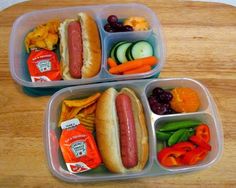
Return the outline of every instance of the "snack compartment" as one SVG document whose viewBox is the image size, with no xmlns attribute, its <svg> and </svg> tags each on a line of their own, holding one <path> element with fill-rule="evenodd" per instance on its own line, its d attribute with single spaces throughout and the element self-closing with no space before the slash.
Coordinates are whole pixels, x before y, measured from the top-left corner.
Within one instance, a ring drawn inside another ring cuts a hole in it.
<svg viewBox="0 0 236 188">
<path fill-rule="evenodd" d="M 107 18 L 111 15 L 114 15 L 118 17 L 119 21 L 121 21 L 121 22 L 130 17 L 143 17 L 146 19 L 150 26 L 148 30 L 152 30 L 156 33 L 159 29 L 160 23 L 157 21 L 155 13 L 149 8 L 141 4 L 132 3 L 128 4 L 113 4 L 103 6 L 99 14 L 99 19 L 101 20 L 100 22 L 103 34 L 109 35 L 109 32 L 108 32 L 104 30 L 104 26 L 107 22 Z M 110 33 L 110 34 L 114 34 L 112 33 Z"/>
<path fill-rule="evenodd" d="M 160 45 L 157 41 L 157 35 L 151 32 L 129 32 L 127 33 L 115 33 L 111 35 L 105 37 L 104 42 L 104 49 L 103 53 L 104 57 L 103 66 L 104 70 L 106 73 L 105 77 L 107 77 L 113 80 L 134 79 L 132 78 L 141 77 L 147 77 L 154 74 L 159 73 L 162 66 L 161 59 L 162 61 L 162 51 Z M 148 72 L 144 73 L 125 75 L 118 75 L 109 73 L 109 65 L 107 64 L 107 60 L 110 56 L 111 58 L 111 53 L 117 44 L 122 43 L 131 43 L 130 45 L 135 44 L 133 43 L 138 42 L 140 41 L 144 41 L 149 43 L 152 47 L 154 54 L 155 57 L 157 57 L 158 61 L 156 65 L 152 66 L 152 70 Z"/>
<path fill-rule="evenodd" d="M 203 112 L 202 113 L 194 114 L 185 114 L 177 116 L 162 117 L 155 122 L 155 132 L 159 130 L 164 127 L 168 123 L 172 122 L 189 121 L 197 121 L 202 122 L 199 124 L 205 124 L 209 127 L 210 133 L 210 141 L 209 143 L 211 147 L 211 151 L 208 152 L 206 158 L 196 164 L 192 165 L 184 165 L 180 166 L 168 167 L 162 165 L 156 157 L 156 163 L 157 163 L 159 167 L 165 170 L 166 172 L 171 173 L 176 173 L 192 171 L 199 170 L 204 168 L 209 167 L 215 163 L 219 157 L 219 155 L 221 152 L 220 145 L 222 144 L 217 129 L 217 124 L 211 114 L 210 114 Z M 159 140 L 158 141 L 157 135 L 156 136 L 156 144 L 159 145 L 164 142 Z M 160 152 L 160 146 L 156 146 L 156 153 Z M 167 143 L 164 143 L 164 147 L 162 148 L 169 147 Z M 196 134 L 196 130 L 194 128 L 195 132 L 194 135 Z M 196 125 L 195 128 L 197 127 Z"/>
<path fill-rule="evenodd" d="M 194 113 L 206 111 L 209 109 L 210 100 L 208 94 L 207 96 L 207 91 L 203 85 L 198 82 L 185 78 L 179 78 L 175 79 L 171 79 L 159 80 L 155 80 L 149 83 L 145 88 L 145 92 L 147 99 L 153 94 L 153 90 L 158 87 L 159 88 L 161 88 L 168 92 L 174 89 L 175 88 L 183 87 L 185 88 L 189 88 L 193 90 L 197 93 L 198 96 L 200 101 L 200 105 L 197 111 L 195 112 L 191 112 L 192 113 Z M 158 115 L 151 110 L 151 106 L 149 104 L 150 110 L 151 111 L 152 111 L 153 115 L 157 117 L 161 116 L 163 115 Z M 184 112 L 177 112 L 179 113 L 174 113 L 173 115 L 181 114 Z M 165 116 L 171 114 L 162 114 Z M 186 113 L 190 113 L 190 112 L 189 112 Z"/>
<path fill-rule="evenodd" d="M 151 123 L 150 115 L 146 107 L 148 107 L 143 100 L 142 91 L 140 88 L 140 84 L 133 84 L 129 82 L 122 83 L 117 82 L 115 83 L 111 83 L 95 84 L 83 86 L 71 87 L 63 89 L 53 95 L 48 105 L 47 116 L 45 120 L 46 121 L 45 132 L 45 144 L 48 161 L 49 166 L 53 174 L 63 180 L 71 182 L 96 181 L 118 179 L 127 179 L 142 176 L 147 173 L 152 168 L 154 157 L 154 138 L 153 131 L 154 133 L 154 128 Z M 119 173 L 112 173 L 107 170 L 104 165 L 102 165 L 95 169 L 85 172 L 77 174 L 73 174 L 68 172 L 63 158 L 60 150 L 58 144 L 54 144 L 59 140 L 61 132 L 57 125 L 59 119 L 61 108 L 61 104 L 64 99 L 73 99 L 84 98 L 90 96 L 96 92 L 101 92 L 111 87 L 115 88 L 118 92 L 122 88 L 127 87 L 132 89 L 136 94 L 140 101 L 143 105 L 146 122 L 148 131 L 149 149 L 149 156 L 146 165 L 142 171 L 133 173 L 117 174 Z"/>
</svg>

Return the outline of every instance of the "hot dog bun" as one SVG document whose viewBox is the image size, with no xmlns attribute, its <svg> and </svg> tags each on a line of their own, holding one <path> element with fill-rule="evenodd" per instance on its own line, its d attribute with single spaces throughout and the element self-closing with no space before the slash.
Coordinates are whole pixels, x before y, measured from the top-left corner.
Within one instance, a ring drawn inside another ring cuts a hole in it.
<svg viewBox="0 0 236 188">
<path fill-rule="evenodd" d="M 90 78 L 94 76 L 100 71 L 101 61 L 101 49 L 99 32 L 95 21 L 92 17 L 87 14 L 83 12 L 82 12 L 78 14 L 78 18 L 76 19 L 67 19 L 63 21 L 60 25 L 59 29 L 60 43 L 61 65 L 61 73 L 64 80 L 70 80 L 75 78 L 72 78 L 69 72 L 69 63 L 68 42 L 68 31 L 67 33 L 68 24 L 73 21 L 77 21 L 80 22 L 82 30 L 83 52 L 83 64 L 81 72 L 82 76 L 82 78 Z"/>
<path fill-rule="evenodd" d="M 103 93 L 100 97 L 97 103 L 96 114 L 96 137 L 98 146 L 104 163 L 107 168 L 112 172 L 118 173 L 135 172 L 141 171 L 144 167 L 148 159 L 148 155 L 149 151 L 148 146 L 148 136 L 142 104 L 141 103 L 135 94 L 130 88 L 124 88 L 118 93 L 114 88 L 110 88 L 103 92 Z M 127 95 L 130 97 L 132 105 L 132 109 L 134 116 L 136 131 L 137 142 L 138 156 L 138 163 L 135 167 L 127 169 L 123 166 L 121 156 L 119 136 L 119 129 L 117 113 L 115 102 L 116 97 L 120 92 Z"/>
</svg>

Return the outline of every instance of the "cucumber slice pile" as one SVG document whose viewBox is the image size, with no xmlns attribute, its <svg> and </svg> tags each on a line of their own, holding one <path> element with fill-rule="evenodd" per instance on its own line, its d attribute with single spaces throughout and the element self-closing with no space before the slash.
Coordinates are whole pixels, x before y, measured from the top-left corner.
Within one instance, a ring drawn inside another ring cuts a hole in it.
<svg viewBox="0 0 236 188">
<path fill-rule="evenodd" d="M 125 41 L 121 41 L 115 44 L 112 48 L 110 53 L 110 57 L 116 61 L 119 64 L 136 59 L 152 56 L 154 55 L 154 51 L 152 45 L 147 41 L 142 40 L 142 41 L 133 42 L 133 43 Z"/>
</svg>

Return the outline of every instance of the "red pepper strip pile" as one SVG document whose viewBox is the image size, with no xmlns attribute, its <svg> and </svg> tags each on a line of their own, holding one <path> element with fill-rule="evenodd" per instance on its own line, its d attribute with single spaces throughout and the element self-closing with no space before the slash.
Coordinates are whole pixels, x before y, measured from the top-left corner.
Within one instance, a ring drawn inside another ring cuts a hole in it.
<svg viewBox="0 0 236 188">
<path fill-rule="evenodd" d="M 161 150 L 157 155 L 159 162 L 164 166 L 168 167 L 186 165 L 193 165 L 202 160 L 205 158 L 208 152 L 208 150 L 204 148 L 197 144 L 198 146 L 196 147 L 193 143 L 189 142 L 181 142 L 176 144 L 171 147 L 168 147 Z M 194 136 L 190 137 L 192 138 L 193 137 L 194 139 Z M 205 143 L 206 144 L 210 146 L 209 144 Z"/>
<path fill-rule="evenodd" d="M 206 143 L 209 143 L 210 137 L 210 132 L 209 127 L 205 124 L 200 124 L 196 129 L 196 133 L 195 135 L 202 138 Z"/>
<path fill-rule="evenodd" d="M 208 144 L 210 140 L 210 131 L 208 126 L 204 124 L 200 124 L 196 129 L 196 134 L 192 136 L 188 139 L 191 141 L 181 142 L 173 145 L 173 146 L 162 149 L 157 155 L 157 157 L 160 163 L 164 166 L 168 167 L 186 165 L 193 165 L 204 159 L 207 155 L 208 151 L 212 150 L 210 144 Z"/>
</svg>

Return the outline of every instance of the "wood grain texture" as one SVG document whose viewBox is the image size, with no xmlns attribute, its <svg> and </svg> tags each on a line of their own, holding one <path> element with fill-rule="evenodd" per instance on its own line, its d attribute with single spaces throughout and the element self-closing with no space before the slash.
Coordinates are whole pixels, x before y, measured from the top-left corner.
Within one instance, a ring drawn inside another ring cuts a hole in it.
<svg viewBox="0 0 236 188">
<path fill-rule="evenodd" d="M 143 3 L 150 7 L 156 14 L 160 20 L 163 30 L 165 36 L 167 52 L 166 57 L 166 62 L 160 76 L 161 78 L 176 77 L 186 77 L 193 78 L 198 80 L 208 87 L 216 102 L 219 109 L 220 116 L 222 120 L 224 132 L 224 152 L 220 161 L 211 168 L 191 173 L 167 176 L 153 177 L 121 181 L 105 182 L 78 184 L 71 184 L 63 182 L 52 176 L 48 169 L 44 152 L 43 138 L 44 114 L 49 96 L 39 97 L 31 97 L 24 94 L 21 88 L 12 79 L 9 71 L 8 58 L 8 46 L 12 24 L 17 17 L 25 13 L 37 10 L 62 7 L 114 3 L 122 2 L 113 0 L 111 1 L 105 0 L 97 1 L 93 0 L 85 1 L 62 0 L 58 1 L 35 0 L 19 4 L 0 12 L 0 105 L 0 187 L 103 187 L 101 188 L 116 187 L 182 187 L 236 187 L 236 122 L 235 118 L 236 110 L 236 18 L 236 8 L 221 4 L 179 1 L 151 0 L 137 2 Z"/>
</svg>

